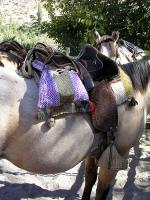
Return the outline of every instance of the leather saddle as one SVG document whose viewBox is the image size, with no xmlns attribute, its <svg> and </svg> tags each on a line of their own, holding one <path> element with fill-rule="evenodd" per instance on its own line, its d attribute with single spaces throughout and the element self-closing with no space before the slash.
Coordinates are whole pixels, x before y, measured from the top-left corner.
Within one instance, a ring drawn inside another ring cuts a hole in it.
<svg viewBox="0 0 150 200">
<path fill-rule="evenodd" d="M 112 78 L 112 77 L 117 75 L 118 73 L 118 67 L 116 63 L 109 58 L 103 55 L 95 48 L 91 45 L 88 44 L 83 47 L 80 52 L 78 56 L 75 58 L 68 56 L 67 56 L 50 46 L 48 46 L 42 43 L 37 43 L 35 47 L 34 48 L 30 50 L 25 61 L 24 67 L 28 73 L 32 71 L 31 69 L 32 63 L 35 59 L 40 61 L 43 62 L 43 66 L 47 65 L 62 69 L 63 68 L 73 69 L 77 71 L 87 90 L 93 89 L 94 85 L 94 81 L 100 81 L 107 78 Z M 31 77 L 31 74 L 29 74 L 29 77 Z"/>
<path fill-rule="evenodd" d="M 85 45 L 81 50 L 78 56 L 75 58 L 70 57 L 65 55 L 51 47 L 41 43 L 39 43 L 32 49 L 31 49 L 26 58 L 25 64 L 26 70 L 32 74 L 32 70 L 30 70 L 30 66 L 34 67 L 32 62 L 39 61 L 43 64 L 40 66 L 40 70 L 35 69 L 33 70 L 40 75 L 41 72 L 45 65 L 51 67 L 51 66 L 63 69 L 67 68 L 71 69 L 75 69 L 83 82 L 85 87 L 89 92 L 91 100 L 95 103 L 95 110 L 92 114 L 93 123 L 94 127 L 100 130 L 107 131 L 111 128 L 115 128 L 117 124 L 117 108 L 114 96 L 111 91 L 109 85 L 109 81 L 105 79 L 111 79 L 118 74 L 118 67 L 116 63 L 107 57 L 103 55 L 95 48 L 91 45 Z M 95 80 L 100 82 L 98 86 L 93 85 Z M 106 81 L 100 81 L 104 79 Z"/>
<path fill-rule="evenodd" d="M 26 73 L 25 77 L 30 78 L 31 78 L 33 74 L 33 70 L 32 67 L 33 67 L 32 63 L 36 60 L 41 62 L 44 68 L 45 65 L 52 67 L 55 67 L 59 69 L 66 69 L 70 70 L 72 69 L 77 71 L 77 72 L 84 84 L 86 89 L 89 90 L 93 88 L 94 87 L 94 83 L 90 74 L 86 68 L 81 64 L 77 61 L 77 59 L 66 55 L 58 51 L 52 47 L 50 46 L 48 46 L 42 43 L 37 43 L 35 47 L 29 51 L 24 64 L 23 69 Z M 34 73 L 35 75 L 35 71 L 40 77 L 40 72 L 36 69 L 34 67 Z"/>
<path fill-rule="evenodd" d="M 16 41 L 11 40 L 9 41 L 5 41 L 0 43 L 0 50 L 6 52 L 8 52 L 15 56 L 22 62 L 23 62 L 27 54 L 27 50 L 21 45 Z"/>
<path fill-rule="evenodd" d="M 116 62 L 100 53 L 96 48 L 91 45 L 87 44 L 81 50 L 78 56 L 77 57 L 77 61 L 82 62 L 85 67 L 92 77 L 94 81 L 100 81 L 106 79 L 112 78 L 118 75 L 118 66 Z"/>
</svg>

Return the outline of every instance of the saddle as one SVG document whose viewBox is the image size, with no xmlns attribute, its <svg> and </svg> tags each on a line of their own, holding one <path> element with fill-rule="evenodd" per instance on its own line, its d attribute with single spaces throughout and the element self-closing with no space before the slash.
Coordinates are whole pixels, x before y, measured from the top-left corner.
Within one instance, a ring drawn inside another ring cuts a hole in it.
<svg viewBox="0 0 150 200">
<path fill-rule="evenodd" d="M 32 78 L 32 76 L 36 76 L 36 77 L 40 75 L 39 71 L 42 71 L 45 66 L 50 66 L 59 69 L 75 70 L 78 74 L 81 79 L 84 83 L 86 89 L 89 90 L 94 87 L 94 83 L 89 72 L 88 71 L 84 66 L 85 65 L 80 64 L 76 59 L 66 55 L 58 51 L 52 47 L 44 44 L 42 43 L 37 43 L 34 48 L 30 50 L 28 54 L 24 63 L 24 65 L 22 68 L 22 72 L 24 76 L 28 78 Z M 34 72 L 33 73 L 32 66 L 34 67 L 34 63 L 36 62 L 39 61 L 43 63 L 41 68 L 41 64 L 38 70 L 34 68 Z"/>
<path fill-rule="evenodd" d="M 9 41 L 5 41 L 1 43 L 0 44 L 0 51 L 2 51 L 7 52 L 16 57 L 19 62 L 20 62 L 20 66 L 19 66 L 20 68 L 22 64 L 25 59 L 25 58 L 27 54 L 27 50 L 21 45 L 16 41 L 11 40 Z"/>
<path fill-rule="evenodd" d="M 81 50 L 79 54 L 76 58 L 74 58 L 67 56 L 53 48 L 42 43 L 37 43 L 35 47 L 29 51 L 23 67 L 23 72 L 25 76 L 26 77 L 31 78 L 32 76 L 32 63 L 34 60 L 38 60 L 42 62 L 43 62 L 43 67 L 46 65 L 52 66 L 57 68 L 66 69 L 71 69 L 76 70 L 79 76 L 83 82 L 85 87 L 88 91 L 94 87 L 94 81 L 100 81 L 104 79 L 108 79 L 113 77 L 117 75 L 118 73 L 118 64 L 109 58 L 103 55 L 95 48 L 91 45 L 85 45 Z"/>
<path fill-rule="evenodd" d="M 94 112 L 91 113 L 92 117 L 92 122 L 95 128 L 103 132 L 105 132 L 116 129 L 118 121 L 118 115 L 116 101 L 115 97 L 112 90 L 110 86 L 110 80 L 117 76 L 119 72 L 117 63 L 100 53 L 97 49 L 90 45 L 85 45 L 81 50 L 77 58 L 78 61 L 82 62 L 90 74 L 94 81 L 99 81 L 99 84 L 93 88 L 90 92 L 90 99 L 94 104 L 95 108 Z"/>
<path fill-rule="evenodd" d="M 31 78 L 36 75 L 37 77 L 41 76 L 42 72 L 45 68 L 49 68 L 54 67 L 57 69 L 66 70 L 75 70 L 78 74 L 84 85 L 86 89 L 91 95 L 90 99 L 95 105 L 95 110 L 92 115 L 94 127 L 100 130 L 107 131 L 111 128 L 115 128 L 117 125 L 117 107 L 115 103 L 115 99 L 110 88 L 108 79 L 109 80 L 118 75 L 118 67 L 116 63 L 107 57 L 103 55 L 95 48 L 91 45 L 85 45 L 81 50 L 78 56 L 75 58 L 70 57 L 65 55 L 51 47 L 41 43 L 37 43 L 35 47 L 29 51 L 24 64 L 23 69 L 26 73 L 26 77 Z M 99 85 L 95 87 L 94 81 L 99 81 Z M 47 76 L 48 74 L 50 72 L 46 72 Z M 67 78 L 65 75 L 63 79 Z M 107 81 L 100 81 L 105 79 Z M 110 104 L 112 106 L 107 106 Z M 45 79 L 44 82 L 45 84 Z M 92 109 L 87 109 L 90 110 Z"/>
<path fill-rule="evenodd" d="M 102 54 L 94 47 L 92 45 L 86 44 L 81 50 L 78 56 L 77 57 L 77 61 L 78 61 L 84 64 L 85 67 L 90 74 L 94 81 L 100 81 L 106 79 L 110 79 L 118 75 L 118 66 L 116 62 Z"/>
</svg>

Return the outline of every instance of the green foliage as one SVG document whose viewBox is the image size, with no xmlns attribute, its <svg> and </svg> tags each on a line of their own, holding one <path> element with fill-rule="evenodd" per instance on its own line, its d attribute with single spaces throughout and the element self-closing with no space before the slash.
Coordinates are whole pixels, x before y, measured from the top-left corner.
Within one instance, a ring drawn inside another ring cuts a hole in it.
<svg viewBox="0 0 150 200">
<path fill-rule="evenodd" d="M 150 51 L 146 50 L 143 52 L 147 55 L 150 55 Z"/>
<path fill-rule="evenodd" d="M 140 1 L 142 0 L 123 0 L 125 1 L 117 0 L 103 0 L 102 3 L 102 10 L 103 16 L 105 20 L 105 28 L 106 33 L 110 33 L 113 30 L 119 30 L 120 32 L 121 37 L 133 43 L 142 48 L 146 48 L 149 49 L 150 47 L 150 1 L 148 0 Z"/>
<path fill-rule="evenodd" d="M 26 25 L 20 26 L 17 25 L 12 22 L 8 25 L 3 26 L 1 22 L 0 25 L 0 33 L 1 31 L 0 38 L 0 42 L 7 40 L 15 40 L 24 46 L 29 49 L 33 47 L 37 42 L 43 42 L 45 43 L 54 45 L 54 41 L 48 37 L 46 33 L 42 33 L 41 27 L 42 28 L 40 23 L 39 22 L 35 22 L 30 25 Z"/>
<path fill-rule="evenodd" d="M 59 49 L 60 47 L 62 50 L 66 48 L 66 47 L 70 47 L 71 49 L 71 53 L 75 53 L 78 52 L 81 44 L 84 39 L 83 33 L 84 31 L 84 27 L 82 24 L 78 24 L 77 26 L 74 25 L 72 20 L 71 20 L 65 16 L 62 18 L 63 17 L 59 17 L 55 18 L 55 23 L 48 24 L 46 23 L 44 24 L 43 22 L 43 30 L 44 30 L 48 33 L 49 37 L 51 37 L 55 38 L 56 43 L 60 44 L 59 45 Z M 66 18 L 65 20 L 65 24 L 64 22 L 64 18 Z M 67 23 L 67 27 L 66 25 Z"/>
<path fill-rule="evenodd" d="M 91 32 L 95 27 L 101 35 L 106 34 L 110 34 L 114 30 L 119 30 L 121 37 L 129 41 L 142 48 L 150 49 L 150 1 L 148 0 L 141 1 L 141 0 L 103 0 L 84 0 L 80 1 L 76 0 L 46 0 L 46 7 L 51 17 L 51 23 L 47 23 L 43 24 L 43 30 L 47 31 L 49 36 L 55 38 L 57 42 L 65 48 L 69 46 L 71 49 L 71 54 L 77 54 L 81 46 L 85 43 L 93 43 L 93 40 L 91 36 Z M 59 11 L 59 16 L 56 15 L 56 11 Z"/>
<path fill-rule="evenodd" d="M 51 22 L 49 25 L 45 23 L 45 27 L 47 27 L 47 31 L 50 36 L 56 39 L 56 42 L 64 47 L 64 48 L 69 46 L 71 50 L 71 55 L 76 55 L 83 44 L 88 43 L 92 43 L 93 39 L 91 35 L 91 31 L 97 26 L 101 27 L 101 33 L 103 29 L 102 22 L 102 17 L 99 17 L 95 14 L 98 13 L 100 14 L 101 9 L 99 3 L 95 1 L 87 0 L 77 1 L 79 0 L 68 0 L 70 1 L 64 0 L 57 0 L 59 1 L 51 0 L 47 0 L 46 8 L 47 8 L 51 17 Z M 59 16 L 55 16 L 56 10 L 59 10 Z"/>
</svg>

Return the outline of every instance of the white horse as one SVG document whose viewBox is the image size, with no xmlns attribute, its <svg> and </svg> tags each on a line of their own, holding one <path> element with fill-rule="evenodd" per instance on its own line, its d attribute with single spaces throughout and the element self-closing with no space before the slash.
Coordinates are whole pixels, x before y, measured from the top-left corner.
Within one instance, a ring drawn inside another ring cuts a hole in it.
<svg viewBox="0 0 150 200">
<path fill-rule="evenodd" d="M 89 156 L 94 139 L 93 130 L 89 115 L 85 114 L 70 115 L 56 120 L 56 123 L 54 127 L 50 128 L 46 126 L 45 122 L 36 122 L 34 115 L 38 99 L 38 89 L 36 83 L 31 79 L 25 79 L 18 74 L 14 65 L 10 69 L 6 63 L 4 68 L 0 68 L 0 117 L 1 121 L 0 132 L 0 153 L 1 157 L 5 158 L 17 166 L 21 168 L 32 172 L 45 174 L 65 171 L 73 167 L 87 157 L 86 162 L 85 191 L 84 189 L 83 200 L 89 200 L 92 187 L 96 180 L 97 174 L 97 166 L 94 157 Z M 144 129 L 146 113 L 150 110 L 150 89 L 149 85 L 150 69 L 150 62 L 136 69 L 137 77 L 132 79 L 132 72 L 128 71 L 128 66 L 123 69 L 131 78 L 134 88 L 134 96 L 138 103 L 136 106 L 130 107 L 129 108 L 127 102 L 118 107 L 118 127 L 115 133 L 115 139 L 114 144 L 118 153 L 125 158 L 129 151 L 135 144 L 139 140 Z M 99 175 L 96 196 L 96 200 L 101 200 L 106 198 L 109 187 L 112 181 L 115 177 L 118 171 L 117 169 L 111 169 L 105 166 L 102 166 Z M 142 76 L 139 76 L 138 70 L 142 70 Z"/>
<path fill-rule="evenodd" d="M 93 35 L 96 41 L 96 47 L 101 53 L 110 58 L 114 60 L 119 64 L 124 64 L 138 60 L 142 59 L 145 55 L 143 50 L 128 42 L 123 40 L 119 40 L 119 32 L 117 31 L 113 31 L 111 36 L 107 35 L 100 36 L 100 34 L 95 30 Z"/>
</svg>

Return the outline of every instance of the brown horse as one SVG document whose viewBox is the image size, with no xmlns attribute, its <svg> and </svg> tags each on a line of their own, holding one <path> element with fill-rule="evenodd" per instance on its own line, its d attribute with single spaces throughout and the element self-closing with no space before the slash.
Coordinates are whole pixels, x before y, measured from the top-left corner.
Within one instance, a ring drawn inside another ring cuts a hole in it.
<svg viewBox="0 0 150 200">
<path fill-rule="evenodd" d="M 50 173 L 56 173 L 68 170 L 84 159 L 86 158 L 86 162 L 85 187 L 82 199 L 85 200 L 89 200 L 92 188 L 97 178 L 97 169 L 99 165 L 101 166 L 98 181 L 96 196 L 96 200 L 100 200 L 105 199 L 109 190 L 109 187 L 121 167 L 116 166 L 108 167 L 109 153 L 112 147 L 122 160 L 126 159 L 129 151 L 139 139 L 144 129 L 146 113 L 150 110 L 150 105 L 149 101 L 150 95 L 149 79 L 150 75 L 150 65 L 149 61 L 141 61 L 136 64 L 136 70 L 133 63 L 132 70 L 130 66 L 126 65 L 122 67 L 126 74 L 131 78 L 134 89 L 133 95 L 139 104 L 133 107 L 128 107 L 128 103 L 126 102 L 118 107 L 118 126 L 116 131 L 114 134 L 115 138 L 114 143 L 109 145 L 104 152 L 99 152 L 102 154 L 98 162 L 95 162 L 95 158 L 90 155 L 92 145 L 94 141 L 93 128 L 91 124 L 90 117 L 86 114 L 71 115 L 56 120 L 55 126 L 50 129 L 44 122 L 38 122 L 34 120 L 34 113 L 36 108 L 38 97 L 38 88 L 33 79 L 26 79 L 18 75 L 14 66 L 10 69 L 6 68 L 0 68 L 0 95 L 1 93 L 0 104 L 1 109 L 0 116 L 1 120 L 0 133 L 0 153 L 1 157 L 6 158 L 17 166 L 21 168 L 32 172 L 45 174 Z M 117 159 L 114 153 L 113 155 L 113 160 Z M 98 52 L 97 57 L 101 56 Z"/>
</svg>

